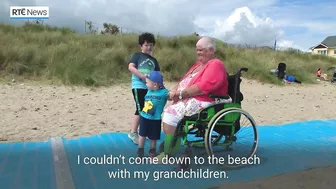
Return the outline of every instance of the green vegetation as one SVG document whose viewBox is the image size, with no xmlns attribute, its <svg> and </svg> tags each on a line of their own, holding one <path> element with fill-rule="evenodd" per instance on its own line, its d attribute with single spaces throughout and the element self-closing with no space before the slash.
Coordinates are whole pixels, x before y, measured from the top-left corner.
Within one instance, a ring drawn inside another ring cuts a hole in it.
<svg viewBox="0 0 336 189">
<path fill-rule="evenodd" d="M 127 62 L 133 53 L 139 50 L 137 43 L 137 35 L 129 34 L 106 35 L 88 34 L 78 34 L 67 28 L 56 28 L 34 24 L 29 24 L 19 27 L 1 24 L 0 27 L 0 73 L 2 78 L 10 77 L 39 80 L 43 81 L 48 80 L 59 81 L 65 84 L 78 85 L 101 86 L 105 86 L 121 82 L 130 82 L 130 75 Z M 270 69 L 276 68 L 279 62 L 285 62 L 287 65 L 287 73 L 297 76 L 297 78 L 305 83 L 313 83 L 315 80 L 315 72 L 318 67 L 322 67 L 324 70 L 328 67 L 336 64 L 336 59 L 299 52 L 294 50 L 286 51 L 274 51 L 270 49 L 258 49 L 254 48 L 246 49 L 238 49 L 229 47 L 224 43 L 218 41 L 218 48 L 217 57 L 225 62 L 226 67 L 231 74 L 241 67 L 248 67 L 249 71 L 243 75 L 244 77 L 256 79 L 260 81 L 274 83 L 280 83 L 274 76 L 270 74 Z M 180 78 L 196 60 L 195 51 L 195 45 L 198 38 L 194 35 L 188 36 L 181 36 L 173 38 L 158 36 L 155 55 L 159 62 L 167 81 L 174 81 Z"/>
</svg>

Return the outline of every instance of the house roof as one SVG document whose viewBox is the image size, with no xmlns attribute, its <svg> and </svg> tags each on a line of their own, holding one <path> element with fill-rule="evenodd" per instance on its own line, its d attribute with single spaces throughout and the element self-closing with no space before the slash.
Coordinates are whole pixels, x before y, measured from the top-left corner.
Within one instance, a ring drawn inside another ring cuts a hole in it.
<svg viewBox="0 0 336 189">
<path fill-rule="evenodd" d="M 325 39 L 324 40 L 323 42 L 322 40 L 322 44 L 324 44 L 328 47 L 336 47 L 336 36 L 329 36 Z"/>
<path fill-rule="evenodd" d="M 312 49 L 319 48 L 319 46 L 325 46 L 322 48 L 327 48 L 329 47 L 321 43 L 319 44 L 314 46 L 309 49 Z"/>
<path fill-rule="evenodd" d="M 313 49 L 319 46 L 320 45 L 326 46 L 327 48 L 330 47 L 328 48 L 332 47 L 336 47 L 336 36 L 329 36 L 326 38 L 319 44 L 310 48 L 311 49 Z"/>
</svg>

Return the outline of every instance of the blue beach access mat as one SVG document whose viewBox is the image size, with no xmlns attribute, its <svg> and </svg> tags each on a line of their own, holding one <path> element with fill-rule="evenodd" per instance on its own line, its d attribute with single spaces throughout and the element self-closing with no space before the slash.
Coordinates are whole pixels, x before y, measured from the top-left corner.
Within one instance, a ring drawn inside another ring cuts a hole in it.
<svg viewBox="0 0 336 189">
<path fill-rule="evenodd" d="M 169 165 L 129 164 L 129 160 L 136 155 L 137 146 L 130 141 L 125 133 L 112 133 L 74 139 L 53 138 L 45 142 L 35 142 L 0 144 L 0 182 L 1 188 L 12 189 L 78 189 L 153 188 L 165 189 L 178 188 L 203 189 L 215 187 L 230 182 L 250 181 L 267 177 L 314 168 L 336 165 L 336 119 L 326 121 L 313 121 L 274 126 L 258 126 L 259 144 L 256 157 L 260 159 L 260 164 L 242 168 L 237 170 L 229 170 L 225 171 L 214 165 L 191 165 L 192 172 L 194 178 L 186 178 L 182 174 L 182 178 L 166 178 L 163 172 L 172 173 L 179 173 L 175 166 Z M 91 164 L 84 164 L 91 157 L 96 157 L 91 159 Z M 211 175 L 209 171 L 213 171 L 211 178 L 201 178 Z M 215 178 L 221 174 L 228 178 Z M 170 174 L 171 177 L 178 177 L 179 174 Z M 148 140 L 145 146 L 148 150 Z"/>
</svg>

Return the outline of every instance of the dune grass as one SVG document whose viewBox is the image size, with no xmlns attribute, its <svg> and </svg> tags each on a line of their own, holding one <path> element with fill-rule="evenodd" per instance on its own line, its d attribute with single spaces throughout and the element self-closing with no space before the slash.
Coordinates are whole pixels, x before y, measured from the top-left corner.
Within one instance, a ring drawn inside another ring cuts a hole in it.
<svg viewBox="0 0 336 189">
<path fill-rule="evenodd" d="M 18 27 L 0 24 L 0 74 L 2 78 L 12 78 L 31 79 L 43 81 L 57 81 L 67 85 L 103 86 L 107 86 L 112 84 L 130 82 L 130 73 L 127 68 L 128 66 L 128 61 L 133 53 L 139 50 L 137 43 L 137 35 L 133 34 L 107 35 L 90 35 L 78 34 L 67 28 L 59 28 L 30 24 Z M 224 42 L 217 41 L 217 57 L 225 63 L 226 67 L 231 74 L 241 67 L 248 67 L 249 71 L 243 75 L 245 77 L 269 83 L 281 83 L 270 73 L 270 69 L 275 68 L 279 62 L 283 62 L 287 64 L 287 73 L 294 75 L 300 80 L 306 83 L 313 83 L 315 80 L 315 72 L 318 67 L 322 67 L 324 70 L 328 67 L 336 64 L 336 59 L 323 56 L 313 55 L 305 53 L 300 53 L 296 51 L 274 51 L 270 49 L 238 49 L 227 46 Z M 158 36 L 155 52 L 155 56 L 159 62 L 166 81 L 175 81 L 179 79 L 196 60 L 195 51 L 195 45 L 198 37 L 191 35 L 171 38 Z"/>
</svg>

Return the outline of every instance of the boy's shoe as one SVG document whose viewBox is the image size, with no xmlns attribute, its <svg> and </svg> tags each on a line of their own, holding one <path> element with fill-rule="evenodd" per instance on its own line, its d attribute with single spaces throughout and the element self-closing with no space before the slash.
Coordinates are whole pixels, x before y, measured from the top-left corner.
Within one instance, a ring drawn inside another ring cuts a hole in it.
<svg viewBox="0 0 336 189">
<path fill-rule="evenodd" d="M 140 158 L 144 157 L 144 148 L 138 148 L 137 155 L 137 157 L 141 157 Z"/>
<path fill-rule="evenodd" d="M 150 149 L 149 152 L 149 156 L 152 157 L 152 158 L 157 156 L 159 154 L 156 153 L 156 149 Z"/>
<path fill-rule="evenodd" d="M 139 136 L 137 132 L 132 132 L 128 134 L 128 136 L 132 141 L 133 143 L 138 144 Z"/>
</svg>

